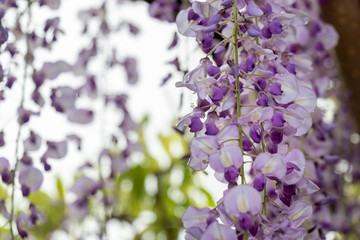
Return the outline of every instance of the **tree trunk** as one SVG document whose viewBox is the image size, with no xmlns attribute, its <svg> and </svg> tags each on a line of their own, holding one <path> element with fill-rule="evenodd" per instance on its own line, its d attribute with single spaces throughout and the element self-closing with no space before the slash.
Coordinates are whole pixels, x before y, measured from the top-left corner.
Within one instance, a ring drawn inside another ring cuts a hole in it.
<svg viewBox="0 0 360 240">
<path fill-rule="evenodd" d="M 338 47 L 337 45 L 336 51 L 343 78 L 344 84 L 346 88 L 350 93 L 348 101 L 353 116 L 359 130 L 360 128 L 360 0 L 329 0 L 328 3 L 323 5 L 322 10 L 323 19 L 334 26 L 338 32 L 340 37 Z"/>
</svg>

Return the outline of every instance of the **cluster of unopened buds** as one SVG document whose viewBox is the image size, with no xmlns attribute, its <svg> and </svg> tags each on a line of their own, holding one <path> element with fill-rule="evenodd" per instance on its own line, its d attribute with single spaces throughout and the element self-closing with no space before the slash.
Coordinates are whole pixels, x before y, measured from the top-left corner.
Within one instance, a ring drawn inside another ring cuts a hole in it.
<svg viewBox="0 0 360 240">
<path fill-rule="evenodd" d="M 323 114 L 317 106 L 317 99 L 325 96 L 331 80 L 335 79 L 334 64 L 329 52 L 337 43 L 337 35 L 334 29 L 320 20 L 318 1 L 240 0 L 217 0 L 204 2 L 192 1 L 192 6 L 178 14 L 176 21 L 180 33 L 188 37 L 194 37 L 207 56 L 200 60 L 199 66 L 187 73 L 182 82 L 177 83 L 177 87 L 185 87 L 195 92 L 198 98 L 197 105 L 192 112 L 181 119 L 177 127 L 181 129 L 186 126 L 195 134 L 190 146 L 191 156 L 187 165 L 197 171 L 205 170 L 209 165 L 215 172 L 216 180 L 229 185 L 214 209 L 190 207 L 183 215 L 183 223 L 186 229 L 186 239 L 302 239 L 306 236 L 310 239 L 320 239 L 324 234 L 319 218 L 314 218 L 314 202 L 310 199 L 319 192 L 317 169 L 318 165 L 330 159 L 336 160 L 336 156 L 331 154 L 331 144 L 325 144 L 325 130 L 322 122 Z M 304 149 L 304 140 L 313 140 L 314 145 L 308 144 Z M 317 201 L 326 200 L 326 196 L 319 196 Z M 316 137 L 323 132 L 323 138 Z"/>
</svg>

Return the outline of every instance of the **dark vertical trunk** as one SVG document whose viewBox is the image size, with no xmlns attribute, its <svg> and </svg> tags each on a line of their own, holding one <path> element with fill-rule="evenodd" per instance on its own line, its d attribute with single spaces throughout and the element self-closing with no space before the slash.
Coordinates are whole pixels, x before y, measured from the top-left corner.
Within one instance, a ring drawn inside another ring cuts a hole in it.
<svg viewBox="0 0 360 240">
<path fill-rule="evenodd" d="M 340 66 L 345 87 L 350 93 L 348 101 L 355 121 L 356 121 L 358 129 L 360 129 L 360 0 L 328 0 L 327 4 L 323 5 L 322 10 L 323 20 L 335 26 L 340 36 L 339 45 L 337 46 L 336 51 Z"/>
</svg>

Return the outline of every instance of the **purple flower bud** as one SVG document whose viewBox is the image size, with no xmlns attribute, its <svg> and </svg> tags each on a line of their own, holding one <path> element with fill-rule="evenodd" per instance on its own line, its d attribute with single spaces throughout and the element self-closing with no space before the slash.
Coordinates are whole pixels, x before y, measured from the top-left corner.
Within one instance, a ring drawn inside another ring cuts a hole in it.
<svg viewBox="0 0 360 240">
<path fill-rule="evenodd" d="M 269 105 L 268 99 L 267 96 L 264 95 L 257 99 L 256 104 L 259 106 L 268 107 Z"/>
<path fill-rule="evenodd" d="M 287 121 L 284 120 L 283 113 L 279 111 L 276 111 L 271 119 L 272 124 L 276 127 L 283 127 L 285 122 Z"/>
<path fill-rule="evenodd" d="M 207 27 L 206 27 L 204 31 L 204 32 L 208 33 L 211 33 L 217 30 L 218 26 L 217 28 L 217 25 L 211 25 Z"/>
<path fill-rule="evenodd" d="M 247 71 L 252 72 L 255 67 L 256 60 L 256 56 L 255 55 L 251 55 L 246 59 L 246 63 L 245 61 L 246 65 Z"/>
<path fill-rule="evenodd" d="M 1 131 L 0 134 L 0 147 L 4 146 L 5 144 L 4 131 Z"/>
<path fill-rule="evenodd" d="M 263 11 L 252 1 L 248 1 L 247 9 L 247 13 L 251 16 L 255 16 L 258 17 L 262 15 L 263 15 Z"/>
<path fill-rule="evenodd" d="M 123 65 L 124 66 L 127 76 L 127 82 L 132 85 L 137 83 L 138 81 L 137 65 L 137 61 L 135 58 L 131 57 L 128 57 L 124 60 Z"/>
<path fill-rule="evenodd" d="M 202 48 L 205 50 L 211 50 L 213 46 L 213 39 L 211 35 L 209 34 L 205 34 L 203 39 L 201 43 L 202 43 Z"/>
<path fill-rule="evenodd" d="M 261 31 L 262 35 L 264 38 L 269 39 L 272 37 L 272 34 L 270 30 L 269 26 L 265 25 Z"/>
<path fill-rule="evenodd" d="M 10 184 L 12 180 L 11 177 L 10 172 L 8 170 L 4 170 L 6 171 L 1 172 L 1 177 L 3 182 L 7 184 Z"/>
<path fill-rule="evenodd" d="M 283 187 L 282 191 L 285 196 L 289 196 L 296 195 L 296 186 L 294 185 L 283 185 Z"/>
<path fill-rule="evenodd" d="M 5 43 L 8 39 L 8 32 L 5 28 L 0 25 L 0 46 Z"/>
<path fill-rule="evenodd" d="M 210 109 L 210 104 L 207 100 L 203 99 L 200 99 L 199 97 L 198 102 L 198 107 L 202 109 L 202 111 L 206 112 L 206 111 Z"/>
<path fill-rule="evenodd" d="M 239 25 L 239 29 L 242 33 L 246 33 L 247 30 L 245 26 L 243 25 Z"/>
<path fill-rule="evenodd" d="M 9 75 L 7 79 L 6 86 L 7 87 L 10 89 L 11 89 L 13 85 L 16 80 L 16 77 Z"/>
<path fill-rule="evenodd" d="M 206 70 L 209 76 L 214 77 L 217 79 L 220 77 L 220 68 L 212 65 L 207 65 L 206 68 Z"/>
<path fill-rule="evenodd" d="M 25 165 L 30 166 L 33 164 L 33 160 L 32 159 L 27 153 L 28 152 L 24 152 L 24 153 L 21 159 L 20 158 L 21 163 Z"/>
<path fill-rule="evenodd" d="M 190 132 L 197 132 L 201 130 L 202 130 L 203 126 L 203 124 L 201 120 L 199 120 L 201 119 L 197 117 L 193 117 L 192 119 L 191 117 L 191 124 L 189 125 L 190 129 Z"/>
<path fill-rule="evenodd" d="M 232 2 L 234 1 L 230 0 L 223 0 L 221 4 L 222 6 L 228 8 L 232 6 Z"/>
<path fill-rule="evenodd" d="M 46 171 L 50 171 L 51 169 L 51 167 L 46 160 L 44 161 L 43 162 L 45 172 Z"/>
<path fill-rule="evenodd" d="M 248 214 L 241 214 L 239 218 L 238 223 L 241 229 L 246 231 L 250 229 L 252 221 L 251 216 Z"/>
<path fill-rule="evenodd" d="M 221 19 L 221 15 L 220 14 L 216 14 L 212 16 L 208 19 L 207 24 L 207 26 L 213 25 L 218 23 Z"/>
<path fill-rule="evenodd" d="M 34 90 L 34 92 L 33 92 L 31 97 L 33 101 L 41 107 L 43 107 L 45 103 L 45 99 L 43 98 L 41 94 L 38 90 Z"/>
<path fill-rule="evenodd" d="M 28 237 L 28 234 L 25 229 L 28 227 L 29 227 L 30 223 L 28 217 L 25 213 L 20 213 L 16 219 L 16 224 L 18 232 L 18 233 L 22 239 L 23 237 L 23 239 Z"/>
<path fill-rule="evenodd" d="M 219 54 L 223 52 L 224 52 L 225 49 L 224 46 L 220 45 L 221 46 L 218 46 L 216 50 L 215 49 L 214 54 Z"/>
<path fill-rule="evenodd" d="M 332 163 L 336 162 L 339 158 L 339 156 L 335 155 L 326 155 L 325 154 L 324 159 L 327 163 Z"/>
<path fill-rule="evenodd" d="M 281 84 L 277 82 L 274 82 L 270 87 L 270 93 L 276 96 L 278 96 L 282 95 Z"/>
<path fill-rule="evenodd" d="M 262 139 L 263 131 L 260 125 L 258 124 L 253 124 L 250 129 L 250 136 L 253 140 L 256 143 L 260 143 L 261 139 Z"/>
<path fill-rule="evenodd" d="M 262 8 L 262 11 L 265 13 L 263 14 L 271 13 L 272 12 L 272 8 L 270 4 L 268 3 L 266 3 L 266 6 Z"/>
<path fill-rule="evenodd" d="M 239 70 L 238 66 L 232 61 L 227 61 L 227 62 L 230 67 L 230 74 L 234 76 L 234 77 L 238 76 L 240 71 Z"/>
<path fill-rule="evenodd" d="M 138 27 L 131 23 L 128 23 L 129 32 L 134 35 L 137 35 L 140 31 Z"/>
<path fill-rule="evenodd" d="M 271 128 L 270 135 L 271 141 L 275 144 L 280 144 L 282 142 L 283 138 L 283 134 L 282 130 L 274 128 L 272 130 Z"/>
<path fill-rule="evenodd" d="M 223 98 L 223 94 L 220 88 L 214 87 L 213 90 L 213 94 L 210 98 L 215 105 L 220 106 L 220 103 L 219 103 Z"/>
<path fill-rule="evenodd" d="M 196 13 L 195 13 L 193 9 L 190 9 L 188 13 L 188 21 L 195 20 L 197 20 L 200 16 Z"/>
<path fill-rule="evenodd" d="M 230 168 L 226 168 L 225 170 L 224 177 L 229 183 L 235 183 L 237 181 L 238 175 L 238 174 L 235 168 L 231 167 Z"/>
<path fill-rule="evenodd" d="M 286 70 L 287 69 L 289 73 L 296 74 L 295 67 L 295 65 L 293 64 L 289 64 L 286 66 Z"/>
<path fill-rule="evenodd" d="M 249 30 L 247 30 L 250 36 L 254 37 L 258 37 L 262 35 L 261 29 L 256 25 L 255 24 L 251 24 L 251 26 L 247 29 Z"/>
<path fill-rule="evenodd" d="M 324 46 L 321 42 L 317 42 L 315 45 L 315 49 L 318 51 L 324 51 L 325 50 Z"/>
<path fill-rule="evenodd" d="M 250 141 L 250 140 L 243 136 L 242 140 L 243 144 L 243 147 L 244 151 L 250 151 L 252 149 L 252 145 Z"/>
<path fill-rule="evenodd" d="M 270 23 L 270 32 L 273 34 L 279 34 L 283 31 L 281 23 L 276 19 L 274 20 Z"/>
<path fill-rule="evenodd" d="M 261 173 L 257 175 L 254 180 L 253 187 L 260 192 L 263 191 L 266 181 L 265 175 Z"/>
<path fill-rule="evenodd" d="M 25 198 L 26 197 L 28 196 L 30 192 L 30 188 L 24 185 L 22 186 L 21 187 L 22 194 Z"/>
<path fill-rule="evenodd" d="M 219 129 L 216 126 L 212 121 L 210 121 L 206 123 L 206 130 L 205 134 L 207 135 L 214 136 L 219 133 Z"/>
<path fill-rule="evenodd" d="M 212 223 L 216 221 L 216 217 L 212 214 L 210 214 L 206 220 L 206 222 L 208 226 L 212 224 Z"/>
<path fill-rule="evenodd" d="M 282 203 L 283 202 L 286 206 L 290 207 L 291 203 L 291 194 L 290 196 L 282 194 L 280 194 L 279 197 Z"/>
<path fill-rule="evenodd" d="M 249 233 L 250 231 L 251 235 L 255 237 L 258 231 L 259 225 L 258 221 L 255 220 L 250 229 L 249 228 Z"/>
<path fill-rule="evenodd" d="M 267 84 L 266 85 L 266 80 L 262 78 L 258 79 L 256 81 L 257 84 L 254 84 L 255 90 L 258 91 L 263 90 L 265 89 Z M 261 89 L 258 88 L 260 87 Z"/>
</svg>

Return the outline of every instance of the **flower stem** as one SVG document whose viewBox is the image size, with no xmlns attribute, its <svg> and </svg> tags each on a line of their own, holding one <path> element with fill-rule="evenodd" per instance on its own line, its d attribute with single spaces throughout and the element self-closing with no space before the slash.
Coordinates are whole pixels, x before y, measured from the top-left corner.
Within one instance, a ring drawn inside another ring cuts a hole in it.
<svg viewBox="0 0 360 240">
<path fill-rule="evenodd" d="M 239 65 L 238 48 L 238 30 L 237 11 L 236 0 L 234 0 L 234 10 L 233 14 L 234 22 L 234 45 L 235 63 L 237 67 Z M 237 75 L 236 78 L 236 90 L 237 110 L 237 118 L 241 118 L 241 111 L 240 92 L 239 75 Z M 243 148 L 242 135 L 242 128 L 241 124 L 238 124 L 239 132 L 239 144 L 242 152 L 244 152 Z M 244 165 L 242 165 L 241 168 L 241 183 L 245 185 L 245 178 Z"/>
<path fill-rule="evenodd" d="M 267 197 L 266 182 L 265 183 L 265 184 L 263 192 L 264 196 L 263 197 L 263 209 L 265 217 L 267 218 L 267 208 L 266 203 Z M 261 140 L 262 150 L 262 152 L 265 152 L 266 150 L 264 142 L 264 135 Z M 261 125 L 261 128 L 263 128 L 263 123 L 259 124 Z"/>
<path fill-rule="evenodd" d="M 23 124 L 20 120 L 17 132 L 15 151 L 15 163 L 11 179 L 12 187 L 11 189 L 10 210 L 9 222 L 11 239 L 13 240 L 15 239 L 13 225 L 14 218 L 15 212 L 15 193 L 16 185 L 15 181 L 16 179 L 16 175 L 20 159 L 18 155 L 19 153 L 19 149 L 21 134 Z M 21 89 L 21 98 L 19 108 L 22 108 L 24 104 L 25 99 L 26 81 L 27 77 L 27 73 L 30 61 L 30 57 L 29 36 L 28 31 L 25 33 L 26 37 L 26 45 L 27 47 L 26 52 L 24 58 L 25 61 L 23 77 L 23 81 Z M 28 18 L 27 28 L 28 30 L 31 20 L 31 7 L 32 1 L 28 1 L 28 4 L 27 9 L 29 20 Z"/>
</svg>

